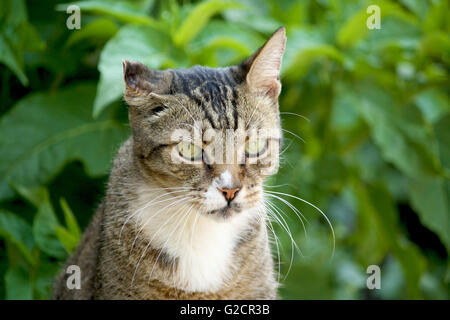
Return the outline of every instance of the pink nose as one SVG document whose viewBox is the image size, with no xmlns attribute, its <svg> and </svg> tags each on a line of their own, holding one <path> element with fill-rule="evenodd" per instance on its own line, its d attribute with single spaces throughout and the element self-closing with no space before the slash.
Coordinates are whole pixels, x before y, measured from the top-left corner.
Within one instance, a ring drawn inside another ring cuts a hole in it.
<svg viewBox="0 0 450 320">
<path fill-rule="evenodd" d="M 233 200 L 235 196 L 240 189 L 241 188 L 226 189 L 218 188 L 219 191 L 223 194 L 227 201 L 229 201 Z"/>
</svg>

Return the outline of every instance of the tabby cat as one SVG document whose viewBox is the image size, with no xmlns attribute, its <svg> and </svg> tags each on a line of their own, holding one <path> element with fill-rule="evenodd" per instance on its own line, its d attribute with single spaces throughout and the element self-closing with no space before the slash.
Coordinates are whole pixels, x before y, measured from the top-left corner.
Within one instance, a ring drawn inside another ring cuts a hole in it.
<svg viewBox="0 0 450 320">
<path fill-rule="evenodd" d="M 125 100 L 129 106 L 129 117 L 131 136 L 121 147 L 114 161 L 105 198 L 95 214 L 74 254 L 67 260 L 67 266 L 76 265 L 81 272 L 80 288 L 69 289 L 67 268 L 60 273 L 54 291 L 55 299 L 273 299 L 277 297 L 277 286 L 269 243 L 264 204 L 263 183 L 265 178 L 276 171 L 281 137 L 278 98 L 281 88 L 279 74 L 286 41 L 285 29 L 281 27 L 249 58 L 238 65 L 225 68 L 213 68 L 198 66 L 186 69 L 151 70 L 139 62 L 124 61 Z M 229 141 L 234 145 L 233 161 L 215 161 L 228 151 Z M 268 132 L 253 139 L 249 136 L 249 131 Z M 213 131 L 219 139 L 210 139 L 204 135 Z M 234 133 L 232 140 L 216 133 Z"/>
</svg>

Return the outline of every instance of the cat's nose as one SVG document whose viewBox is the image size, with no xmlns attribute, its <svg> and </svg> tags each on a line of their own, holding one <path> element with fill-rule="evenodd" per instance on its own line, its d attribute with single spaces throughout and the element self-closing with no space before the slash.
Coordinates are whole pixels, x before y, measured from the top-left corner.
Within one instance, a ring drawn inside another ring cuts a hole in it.
<svg viewBox="0 0 450 320">
<path fill-rule="evenodd" d="M 240 188 L 227 189 L 223 188 L 218 188 L 218 189 L 224 196 L 227 201 L 230 202 L 232 201 L 240 189 Z"/>
</svg>

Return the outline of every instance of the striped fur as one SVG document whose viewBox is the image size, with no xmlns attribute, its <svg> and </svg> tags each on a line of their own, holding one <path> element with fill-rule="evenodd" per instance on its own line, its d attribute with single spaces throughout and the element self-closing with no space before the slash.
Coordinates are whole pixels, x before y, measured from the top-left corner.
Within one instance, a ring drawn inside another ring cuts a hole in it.
<svg viewBox="0 0 450 320">
<path fill-rule="evenodd" d="M 284 28 L 280 28 L 254 55 L 239 65 L 226 68 L 213 68 L 197 66 L 188 69 L 152 70 L 137 62 L 124 61 L 125 99 L 129 106 L 129 116 L 132 135 L 121 147 L 115 159 L 109 180 L 107 194 L 76 250 L 66 263 L 79 265 L 82 273 L 82 289 L 70 291 L 66 285 L 67 275 L 62 270 L 55 287 L 54 294 L 57 299 L 274 299 L 278 284 L 275 279 L 266 225 L 266 217 L 262 204 L 262 184 L 268 174 L 261 170 L 268 166 L 263 161 L 225 164 L 191 163 L 173 163 L 174 142 L 172 135 L 175 130 L 182 128 L 190 130 L 195 127 L 203 130 L 214 129 L 220 132 L 230 130 L 238 134 L 255 129 L 269 129 L 281 136 L 278 102 L 280 88 L 279 73 L 286 39 Z M 226 200 L 221 191 L 224 187 L 240 189 L 232 202 Z M 278 163 L 278 153 L 267 156 L 272 163 Z"/>
</svg>

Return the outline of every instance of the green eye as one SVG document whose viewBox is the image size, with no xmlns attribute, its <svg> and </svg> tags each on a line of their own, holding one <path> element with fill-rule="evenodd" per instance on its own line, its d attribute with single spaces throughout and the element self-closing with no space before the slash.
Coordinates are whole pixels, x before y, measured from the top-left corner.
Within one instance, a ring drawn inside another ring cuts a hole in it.
<svg viewBox="0 0 450 320">
<path fill-rule="evenodd" d="M 192 143 L 183 141 L 179 143 L 178 143 L 177 147 L 180 155 L 181 156 L 186 159 L 192 161 L 201 159 L 202 155 L 202 148 L 199 147 Z"/>
<path fill-rule="evenodd" d="M 249 157 L 257 157 L 261 155 L 266 151 L 268 143 L 267 139 L 258 139 L 256 140 L 252 140 L 247 142 L 245 149 L 246 156 Z"/>
</svg>

